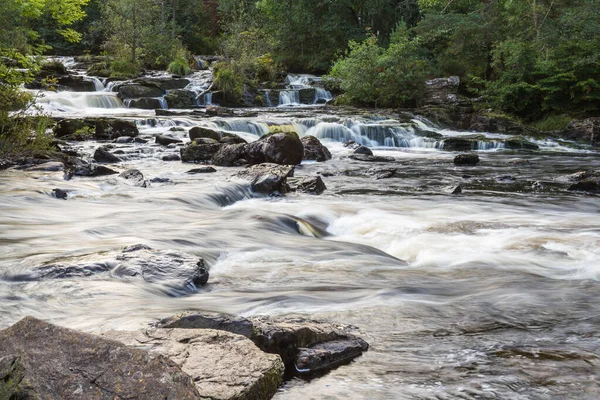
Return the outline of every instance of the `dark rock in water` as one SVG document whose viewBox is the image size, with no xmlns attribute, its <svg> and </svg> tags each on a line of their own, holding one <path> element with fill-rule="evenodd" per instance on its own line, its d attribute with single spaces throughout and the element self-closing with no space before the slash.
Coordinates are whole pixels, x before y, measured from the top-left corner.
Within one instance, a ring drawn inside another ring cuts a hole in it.
<svg viewBox="0 0 600 400">
<path fill-rule="evenodd" d="M 206 109 L 206 115 L 213 116 L 230 117 L 235 115 L 233 111 L 234 110 L 229 109 L 225 107 L 215 106 L 207 106 Z"/>
<path fill-rule="evenodd" d="M 184 88 L 191 82 L 187 79 L 173 76 L 174 77 L 144 77 L 135 79 L 133 82 L 137 84 L 151 86 L 155 86 L 165 91 L 170 91 Z"/>
<path fill-rule="evenodd" d="M 393 162 L 397 160 L 393 157 L 385 156 L 378 156 L 362 154 L 353 154 L 349 156 L 349 158 L 357 161 L 370 162 Z"/>
<path fill-rule="evenodd" d="M 572 185 L 567 189 L 570 191 L 579 191 L 593 193 L 600 193 L 600 180 L 592 179 L 586 179 L 576 183 Z"/>
<path fill-rule="evenodd" d="M 97 120 L 86 119 L 90 124 L 93 120 L 95 127 L 95 135 L 96 139 L 112 139 L 124 136 L 133 137 L 136 142 L 144 139 L 137 138 L 139 131 L 134 121 L 115 119 L 95 119 Z"/>
<path fill-rule="evenodd" d="M 287 178 L 293 176 L 294 166 L 292 165 L 280 165 L 272 163 L 264 163 L 260 164 L 254 165 L 239 173 L 238 176 L 250 180 L 252 190 L 257 193 L 272 194 L 278 193 L 281 194 L 288 192 L 289 188 L 287 184 Z"/>
<path fill-rule="evenodd" d="M 207 138 L 212 139 L 216 141 L 221 141 L 221 134 L 217 131 L 213 129 L 208 128 L 199 126 L 197 126 L 190 129 L 189 133 L 189 137 L 192 141 L 197 138 Z"/>
<path fill-rule="evenodd" d="M 513 149 L 518 150 L 516 149 L 531 150 L 539 150 L 539 146 L 536 144 L 529 141 L 522 137 L 512 137 L 505 140 L 504 142 L 507 149 Z"/>
<path fill-rule="evenodd" d="M 58 188 L 52 189 L 53 195 L 54 198 L 66 200 L 68 196 L 68 191 L 63 190 Z"/>
<path fill-rule="evenodd" d="M 316 89 L 314 88 L 302 88 L 298 90 L 299 94 L 299 99 L 301 104 L 314 104 L 316 95 Z"/>
<path fill-rule="evenodd" d="M 171 144 L 182 143 L 182 140 L 174 138 L 169 136 L 163 135 L 159 135 L 155 137 L 155 142 L 160 145 L 167 146 Z"/>
<path fill-rule="evenodd" d="M 301 163 L 304 153 L 304 147 L 298 135 L 294 132 L 278 132 L 262 136 L 259 140 L 246 144 L 246 159 L 249 164 L 274 163 L 284 165 L 296 165 Z"/>
<path fill-rule="evenodd" d="M 246 144 L 247 142 L 246 140 L 236 135 L 230 134 L 226 135 L 228 136 L 223 136 L 219 141 L 220 143 L 225 144 Z"/>
<path fill-rule="evenodd" d="M 161 354 L 152 354 L 145 350 L 128 347 L 119 342 L 53 325 L 31 317 L 27 317 L 12 326 L 0 332 L 0 398 L 5 399 L 87 399 L 135 399 L 143 397 L 150 399 L 199 399 L 200 396 L 192 380 L 176 363 Z"/>
<path fill-rule="evenodd" d="M 147 187 L 147 182 L 144 178 L 142 172 L 136 169 L 129 169 L 119 174 L 119 178 L 121 178 L 127 181 L 131 184 L 135 186 L 142 187 Z"/>
<path fill-rule="evenodd" d="M 222 145 L 212 158 L 212 164 L 220 166 L 234 166 L 239 165 L 246 164 L 245 155 L 246 157 L 246 151 L 245 144 L 239 143 L 241 144 L 226 144 Z"/>
<path fill-rule="evenodd" d="M 115 171 L 105 166 L 101 165 L 92 165 L 91 167 L 88 175 L 82 175 L 84 176 L 97 177 L 117 174 L 118 172 Z"/>
<path fill-rule="evenodd" d="M 157 98 L 144 97 L 146 98 L 131 99 L 128 106 L 130 108 L 135 108 L 152 110 L 153 109 L 161 109 L 162 105 L 161 101 Z"/>
<path fill-rule="evenodd" d="M 71 179 L 73 175 L 74 176 L 93 177 L 117 174 L 117 172 L 107 167 L 102 165 L 98 165 L 90 164 L 83 160 L 78 158 L 69 158 L 65 163 L 65 167 L 66 171 L 64 177 L 67 180 Z"/>
<path fill-rule="evenodd" d="M 166 162 L 173 161 L 180 161 L 181 159 L 179 155 L 175 154 L 169 154 L 162 157 L 162 161 L 168 161 Z"/>
<path fill-rule="evenodd" d="M 203 285 L 208 281 L 209 275 L 202 258 L 193 257 L 175 252 L 154 250 L 146 246 L 136 246 L 127 248 L 124 250 L 123 254 L 117 257 L 118 266 L 113 271 L 114 275 L 122 277 L 139 277 L 150 283 L 159 283 L 170 287 L 176 290 L 195 291 L 197 287 Z"/>
<path fill-rule="evenodd" d="M 372 168 L 366 171 L 367 175 L 371 176 L 377 180 L 382 179 L 388 179 L 394 177 L 397 173 L 397 169 L 395 168 Z"/>
<path fill-rule="evenodd" d="M 115 263 L 107 262 L 99 262 L 93 263 L 75 265 L 61 264 L 54 264 L 42 266 L 34 269 L 30 271 L 14 275 L 7 277 L 12 281 L 35 281 L 76 278 L 87 277 L 110 271 L 115 267 Z"/>
<path fill-rule="evenodd" d="M 558 177 L 556 180 L 562 182 L 579 182 L 585 179 L 591 178 L 594 174 L 594 172 L 592 171 L 579 171 L 572 174 Z"/>
<path fill-rule="evenodd" d="M 511 175 L 499 175 L 501 176 L 497 176 L 496 179 L 499 182 L 509 182 L 516 181 L 516 178 Z"/>
<path fill-rule="evenodd" d="M 173 109 L 187 109 L 196 106 L 196 95 L 194 92 L 187 90 L 170 90 L 165 96 L 165 100 L 167 100 L 168 108 Z"/>
<path fill-rule="evenodd" d="M 304 177 L 300 178 L 289 178 L 287 181 L 291 190 L 294 191 L 303 192 L 318 195 L 323 193 L 327 189 L 325 184 L 322 179 L 318 174 L 317 176 Z"/>
<path fill-rule="evenodd" d="M 118 157 L 109 152 L 106 147 L 99 147 L 94 153 L 93 157 L 95 161 L 99 162 L 108 163 L 117 163 L 121 161 L 122 160 Z"/>
<path fill-rule="evenodd" d="M 151 183 L 168 183 L 172 181 L 168 178 L 164 178 L 156 177 L 150 180 Z"/>
<path fill-rule="evenodd" d="M 321 371 L 326 371 L 348 362 L 353 359 L 359 356 L 365 351 L 367 351 L 369 346 L 364 340 L 358 338 L 356 339 L 348 340 L 332 341 L 316 344 L 307 348 L 301 348 L 296 358 L 295 366 L 298 373 L 303 374 L 319 373 Z"/>
<path fill-rule="evenodd" d="M 353 140 L 349 140 L 345 142 L 344 141 L 343 146 L 354 150 L 360 147 L 361 145 L 357 143 Z"/>
<path fill-rule="evenodd" d="M 160 97 L 164 95 L 165 91 L 157 86 L 152 84 L 142 84 L 130 83 L 121 85 L 118 90 L 120 96 L 125 99 L 137 99 L 146 97 L 147 98 Z"/>
<path fill-rule="evenodd" d="M 367 147 L 362 145 L 354 149 L 354 154 L 366 155 L 373 156 L 373 152 Z"/>
<path fill-rule="evenodd" d="M 465 154 L 460 154 L 455 157 L 453 161 L 455 165 L 459 166 L 463 166 L 467 165 L 472 166 L 476 165 L 479 163 L 480 159 L 478 155 L 474 153 L 469 153 Z"/>
<path fill-rule="evenodd" d="M 224 400 L 262 400 L 272 398 L 283 378 L 284 366 L 281 359 L 278 355 L 264 353 L 250 340 L 243 336 L 223 331 L 208 329 L 147 329 L 142 332 L 113 331 L 104 333 L 103 336 L 116 340 L 132 347 L 167 356 L 181 366 L 183 372 L 191 376 L 199 393 L 199 399 Z M 159 398 L 178 400 L 177 393 Z M 140 399 L 144 398 L 158 399 L 158 396 L 141 396 Z"/>
<path fill-rule="evenodd" d="M 134 137 L 134 142 L 137 143 L 144 144 L 148 142 L 149 141 L 141 138 L 136 137 L 135 139 Z"/>
<path fill-rule="evenodd" d="M 5 159 L 0 159 L 0 170 L 4 170 L 16 165 L 14 161 Z"/>
<path fill-rule="evenodd" d="M 186 312 L 159 321 L 155 326 L 163 328 L 198 329 L 212 329 L 225 331 L 241 335 L 249 338 L 253 338 L 253 323 L 249 320 L 243 317 L 232 316 L 215 313 L 204 313 Z"/>
<path fill-rule="evenodd" d="M 566 139 L 580 142 L 591 145 L 594 147 L 600 147 L 600 117 L 594 117 L 581 120 L 574 120 L 569 123 L 565 131 L 561 132 L 560 137 Z"/>
<path fill-rule="evenodd" d="M 459 185 L 450 193 L 454 195 L 461 194 L 462 192 L 462 187 L 463 186 Z"/>
<path fill-rule="evenodd" d="M 203 167 L 192 169 L 186 172 L 186 173 L 191 174 L 213 173 L 216 172 L 216 169 L 212 167 L 208 166 L 207 167 Z"/>
<path fill-rule="evenodd" d="M 515 165 L 520 166 L 530 165 L 530 164 L 529 160 L 525 159 L 518 158 L 514 158 L 507 161 L 507 164 L 511 165 Z"/>
<path fill-rule="evenodd" d="M 319 140 L 319 139 L 313 136 L 305 136 L 300 139 L 304 147 L 304 151 L 303 160 L 316 160 L 317 162 L 321 162 L 329 160 L 333 157 L 330 152 Z"/>
<path fill-rule="evenodd" d="M 66 89 L 70 91 L 79 92 L 91 92 L 95 91 L 95 87 L 94 83 L 90 80 L 85 79 L 85 77 L 77 75 L 67 75 L 56 78 L 56 85 L 61 89 Z"/>
<path fill-rule="evenodd" d="M 476 147 L 477 141 L 475 138 L 461 137 L 447 137 L 443 141 L 442 149 L 448 151 L 467 151 L 471 150 Z"/>
<path fill-rule="evenodd" d="M 191 142 L 185 147 L 180 149 L 181 160 L 184 162 L 206 162 L 210 161 L 215 154 L 220 150 L 221 144 L 217 142 L 206 144 L 199 144 L 196 142 Z"/>
</svg>

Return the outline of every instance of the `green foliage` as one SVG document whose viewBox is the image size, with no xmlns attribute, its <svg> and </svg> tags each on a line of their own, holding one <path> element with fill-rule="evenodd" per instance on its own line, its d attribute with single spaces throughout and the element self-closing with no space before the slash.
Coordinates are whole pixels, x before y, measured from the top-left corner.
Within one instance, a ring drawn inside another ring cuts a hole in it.
<svg viewBox="0 0 600 400">
<path fill-rule="evenodd" d="M 171 73 L 184 76 L 188 75 L 192 72 L 189 65 L 188 56 L 185 52 L 181 51 L 177 55 L 175 59 L 169 64 L 167 70 Z"/>
<path fill-rule="evenodd" d="M 570 116 L 563 114 L 559 114 L 557 115 L 549 115 L 543 119 L 531 124 L 534 129 L 541 131 L 545 131 L 564 130 L 572 119 Z"/>
<path fill-rule="evenodd" d="M 239 73 L 232 65 L 224 62 L 218 62 L 213 67 L 214 81 L 213 83 L 215 88 L 223 91 L 226 96 L 235 100 L 241 98 L 243 90 L 243 86 L 244 76 Z"/>
</svg>

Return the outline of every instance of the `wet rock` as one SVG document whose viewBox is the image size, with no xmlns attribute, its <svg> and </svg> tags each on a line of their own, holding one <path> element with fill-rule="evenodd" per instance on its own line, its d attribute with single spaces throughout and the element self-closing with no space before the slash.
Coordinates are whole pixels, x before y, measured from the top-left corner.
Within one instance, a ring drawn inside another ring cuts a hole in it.
<svg viewBox="0 0 600 400">
<path fill-rule="evenodd" d="M 139 131 L 134 121 L 115 119 L 96 119 L 94 122 L 96 131 L 95 135 L 97 139 L 112 139 L 124 136 L 133 137 L 136 142 L 143 139 L 137 138 Z"/>
<path fill-rule="evenodd" d="M 132 99 L 129 103 L 128 108 L 151 109 L 161 109 L 162 105 L 161 101 L 157 98 L 150 98 L 146 97 L 148 98 L 144 98 Z"/>
<path fill-rule="evenodd" d="M 131 399 L 143 397 L 150 399 L 199 399 L 200 397 L 191 378 L 174 362 L 163 355 L 125 346 L 119 342 L 53 325 L 31 317 L 27 317 L 7 329 L 0 331 L 0 396 L 4 399 Z"/>
<path fill-rule="evenodd" d="M 118 266 L 112 272 L 115 276 L 135 278 L 140 278 L 150 283 L 159 283 L 173 289 L 172 294 L 178 294 L 182 291 L 193 292 L 200 286 L 208 282 L 209 274 L 203 259 L 167 250 L 155 250 L 145 246 L 133 246 L 125 249 L 121 255 L 117 257 Z"/>
<path fill-rule="evenodd" d="M 215 154 L 212 158 L 212 164 L 219 166 L 234 166 L 239 165 L 246 164 L 245 155 L 246 157 L 246 151 L 245 144 L 223 144 L 220 148 Z"/>
<path fill-rule="evenodd" d="M 56 84 L 60 89 L 77 92 L 95 92 L 95 87 L 94 83 L 90 80 L 85 79 L 85 77 L 77 75 L 67 75 L 56 78 Z"/>
<path fill-rule="evenodd" d="M 253 337 L 253 323 L 247 318 L 214 313 L 207 313 L 185 312 L 162 320 L 157 323 L 155 327 L 164 328 L 197 329 L 212 329 L 225 331 L 251 338 Z"/>
<path fill-rule="evenodd" d="M 236 135 L 232 134 L 226 134 L 228 135 L 222 137 L 219 141 L 220 143 L 225 144 L 246 144 L 247 142 L 246 140 Z"/>
<path fill-rule="evenodd" d="M 113 143 L 122 144 L 132 143 L 134 139 L 132 137 L 126 136 L 121 136 L 123 137 L 119 137 L 113 141 L 115 142 Z"/>
<path fill-rule="evenodd" d="M 63 264 L 59 263 L 42 266 L 26 272 L 9 276 L 8 279 L 12 281 L 38 281 L 60 279 L 65 279 L 87 277 L 106 272 L 112 270 L 115 266 L 115 262 L 98 262 L 94 263 L 87 263 L 75 265 Z"/>
<path fill-rule="evenodd" d="M 221 141 L 221 135 L 218 131 L 205 127 L 197 126 L 190 129 L 189 133 L 189 137 L 192 141 L 198 138 L 207 138 L 212 139 L 216 141 Z"/>
<path fill-rule="evenodd" d="M 54 77 L 68 74 L 68 71 L 65 66 L 61 62 L 57 61 L 50 62 L 46 62 L 41 65 L 39 70 L 36 74 L 36 78 L 46 78 L 51 76 L 55 76 Z"/>
<path fill-rule="evenodd" d="M 496 132 L 519 135 L 524 134 L 533 133 L 533 131 L 506 116 L 498 115 L 493 116 L 487 115 L 476 114 L 466 119 L 464 129 L 481 132 Z"/>
<path fill-rule="evenodd" d="M 170 90 L 164 97 L 168 104 L 168 108 L 175 109 L 184 109 L 191 108 L 196 106 L 196 95 L 194 92 L 187 90 Z"/>
<path fill-rule="evenodd" d="M 168 178 L 155 177 L 150 180 L 151 183 L 168 183 L 173 182 Z"/>
<path fill-rule="evenodd" d="M 466 166 L 464 165 L 472 166 L 476 165 L 479 163 L 480 159 L 478 155 L 474 153 L 468 153 L 464 154 L 460 154 L 455 157 L 453 161 L 455 165 L 460 166 Z"/>
<path fill-rule="evenodd" d="M 358 146 L 354 151 L 354 154 L 358 154 L 363 155 L 373 156 L 373 153 L 368 147 L 364 146 L 360 145 L 362 146 Z"/>
<path fill-rule="evenodd" d="M 301 104 L 313 104 L 315 103 L 316 93 L 316 89 L 314 88 L 302 88 L 298 90 L 299 94 L 299 99 Z"/>
<path fill-rule="evenodd" d="M 304 153 L 304 147 L 298 135 L 294 132 L 276 132 L 262 137 L 258 140 L 247 144 L 245 148 L 246 152 L 246 159 L 249 164 L 274 163 L 284 165 L 296 165 L 301 163 Z"/>
<path fill-rule="evenodd" d="M 195 174 L 212 173 L 216 172 L 216 169 L 212 167 L 208 166 L 207 167 L 203 167 L 192 169 L 186 172 L 188 174 Z"/>
<path fill-rule="evenodd" d="M 516 181 L 516 178 L 511 175 L 500 175 L 496 177 L 496 181 L 501 182 L 512 182 Z"/>
<path fill-rule="evenodd" d="M 520 149 L 525 150 L 539 150 L 539 146 L 529 141 L 522 137 L 512 137 L 505 140 L 504 142 L 507 149 L 512 149 L 516 150 Z"/>
<path fill-rule="evenodd" d="M 56 172 L 63 171 L 65 165 L 61 162 L 56 161 L 52 161 L 50 162 L 42 163 L 42 164 L 26 168 L 27 171 L 37 171 L 52 172 Z"/>
<path fill-rule="evenodd" d="M 68 191 L 62 189 L 56 188 L 52 190 L 52 194 L 54 198 L 66 200 L 68 196 Z"/>
<path fill-rule="evenodd" d="M 454 188 L 454 189 L 451 193 L 451 194 L 456 195 L 461 194 L 462 192 L 462 187 L 463 186 L 459 185 L 458 186 Z"/>
<path fill-rule="evenodd" d="M 296 371 L 302 374 L 312 374 L 327 371 L 338 366 L 346 363 L 362 354 L 363 352 L 368 350 L 368 345 L 364 340 L 356 338 L 352 340 L 332 341 L 316 344 L 307 348 L 300 348 L 295 363 Z"/>
<path fill-rule="evenodd" d="M 367 162 L 392 162 L 396 161 L 394 157 L 384 156 L 378 156 L 362 154 L 353 154 L 348 157 L 353 160 Z"/>
<path fill-rule="evenodd" d="M 600 180 L 594 179 L 585 179 L 572 185 L 567 189 L 570 191 L 578 191 L 592 193 L 600 193 Z"/>
<path fill-rule="evenodd" d="M 169 136 L 163 135 L 157 135 L 155 138 L 155 143 L 165 146 L 172 144 L 182 143 L 182 140 L 174 138 Z"/>
<path fill-rule="evenodd" d="M 305 136 L 300 139 L 304 147 L 304 153 L 303 160 L 316 160 L 317 162 L 321 162 L 329 160 L 333 157 L 330 152 L 319 140 L 319 139 L 313 136 Z"/>
<path fill-rule="evenodd" d="M 344 141 L 343 146 L 350 149 L 355 150 L 361 146 L 361 145 L 357 143 L 353 140 L 349 140 L 345 142 Z"/>
<path fill-rule="evenodd" d="M 175 154 L 169 154 L 162 157 L 162 161 L 168 161 L 166 162 L 173 161 L 180 161 L 181 159 L 179 155 Z"/>
<path fill-rule="evenodd" d="M 128 84 L 122 84 L 118 89 L 119 96 L 125 99 L 132 99 L 162 97 L 166 91 L 153 84 L 146 84 L 130 83 Z M 142 108 L 141 106 L 136 108 Z"/>
<path fill-rule="evenodd" d="M 600 117 L 594 117 L 581 120 L 574 120 L 569 123 L 566 130 L 561 133 L 562 138 L 592 145 L 594 147 L 600 147 Z"/>
<path fill-rule="evenodd" d="M 207 106 L 205 111 L 207 116 L 213 116 L 230 117 L 235 115 L 233 111 L 225 107 L 217 106 Z M 223 101 L 219 101 L 220 104 Z"/>
<path fill-rule="evenodd" d="M 190 82 L 189 80 L 184 78 L 178 77 L 144 77 L 142 78 L 136 78 L 133 82 L 137 84 L 149 86 L 155 86 L 165 91 L 170 91 L 185 88 Z"/>
<path fill-rule="evenodd" d="M 477 137 L 448 137 L 443 140 L 442 150 L 451 151 L 467 151 L 471 150 L 476 147 L 477 143 Z"/>
<path fill-rule="evenodd" d="M 114 139 L 123 136 L 135 137 L 139 134 L 139 130 L 133 121 L 115 119 L 93 118 L 87 118 L 83 119 L 64 119 L 59 121 L 53 129 L 54 134 L 58 137 L 70 137 L 82 140 L 94 138 L 99 139 Z M 92 133 L 93 137 L 78 137 L 76 136 Z"/>
<path fill-rule="evenodd" d="M 388 179 L 393 177 L 396 176 L 397 172 L 397 168 L 372 168 L 366 171 L 367 175 L 372 177 L 376 179 L 376 180 L 383 179 Z"/>
<path fill-rule="evenodd" d="M 4 170 L 14 166 L 17 164 L 12 160 L 4 159 L 0 159 L 0 170 Z"/>
<path fill-rule="evenodd" d="M 106 147 L 99 147 L 94 153 L 93 157 L 95 161 L 105 163 L 116 163 L 121 162 L 121 159 L 108 151 Z"/>
<path fill-rule="evenodd" d="M 287 181 L 291 191 L 295 191 L 307 193 L 317 195 L 321 194 L 327 189 L 325 184 L 322 179 L 318 174 L 317 176 L 304 177 L 300 178 L 289 178 Z"/>
<path fill-rule="evenodd" d="M 507 161 L 507 164 L 512 165 L 523 166 L 530 165 L 530 164 L 529 160 L 520 158 L 515 158 Z"/>
<path fill-rule="evenodd" d="M 131 332 L 115 331 L 104 333 L 106 337 L 119 341 L 131 347 L 168 357 L 180 366 L 185 373 L 191 376 L 202 399 L 221 400 L 262 400 L 271 398 L 276 392 L 279 385 L 282 381 L 284 368 L 281 358 L 277 355 L 264 353 L 248 338 L 228 332 L 208 329 L 150 329 L 143 332 Z"/>
<path fill-rule="evenodd" d="M 579 171 L 572 174 L 561 176 L 555 179 L 556 181 L 563 182 L 579 182 L 585 179 L 592 177 L 595 173 L 592 171 Z"/>
<path fill-rule="evenodd" d="M 290 165 L 280 165 L 272 163 L 264 163 L 251 166 L 237 175 L 250 181 L 252 190 L 257 193 L 272 194 L 280 193 L 281 194 L 288 192 L 289 188 L 287 184 L 287 178 L 293 176 L 294 166 Z"/>
<path fill-rule="evenodd" d="M 89 172 L 89 174 L 85 175 L 80 175 L 83 176 L 95 177 L 104 176 L 117 174 L 119 173 L 115 171 L 110 168 L 107 167 L 102 165 L 91 165 Z"/>
<path fill-rule="evenodd" d="M 222 145 L 215 141 L 200 144 L 195 141 L 193 141 L 183 148 L 180 149 L 181 160 L 184 162 L 206 162 L 210 161 L 217 152 L 218 152 Z M 210 140 L 209 138 L 204 140 Z"/>
<path fill-rule="evenodd" d="M 134 186 L 146 188 L 148 183 L 144 178 L 142 172 L 136 169 L 129 169 L 119 174 L 119 178 L 126 180 L 129 183 Z"/>
<path fill-rule="evenodd" d="M 460 80 L 458 76 L 452 76 L 448 78 L 437 78 L 425 82 L 425 89 L 423 93 L 422 103 L 430 105 L 442 105 L 456 103 L 459 101 L 458 91 L 460 84 Z"/>
</svg>

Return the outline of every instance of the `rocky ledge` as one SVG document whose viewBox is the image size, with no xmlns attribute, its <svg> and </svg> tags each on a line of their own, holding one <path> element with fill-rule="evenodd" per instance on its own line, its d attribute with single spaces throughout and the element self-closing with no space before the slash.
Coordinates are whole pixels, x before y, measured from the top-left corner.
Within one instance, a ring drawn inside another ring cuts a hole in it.
<svg viewBox="0 0 600 400">
<path fill-rule="evenodd" d="M 368 344 L 353 334 L 356 328 L 298 318 L 275 319 L 267 317 L 244 318 L 215 314 L 185 313 L 161 321 L 151 328 L 140 331 L 110 331 L 98 336 L 60 327 L 28 316 L 7 329 L 0 331 L 0 399 L 53 399 L 74 398 L 97 399 L 162 399 L 265 400 L 273 396 L 286 375 L 321 374 L 350 361 L 368 349 Z"/>
</svg>

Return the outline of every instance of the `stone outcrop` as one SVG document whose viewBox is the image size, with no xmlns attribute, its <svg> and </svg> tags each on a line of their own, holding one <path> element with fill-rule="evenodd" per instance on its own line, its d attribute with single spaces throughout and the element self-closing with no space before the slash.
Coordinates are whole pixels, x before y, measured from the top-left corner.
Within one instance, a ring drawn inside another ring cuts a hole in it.
<svg viewBox="0 0 600 400">
<path fill-rule="evenodd" d="M 196 95 L 194 92 L 187 90 L 183 90 L 170 90 L 164 97 L 168 104 L 168 108 L 173 109 L 188 109 L 196 106 Z"/>
<path fill-rule="evenodd" d="M 327 188 L 321 177 L 317 175 L 318 176 L 311 176 L 299 178 L 289 178 L 287 181 L 291 191 L 302 192 L 317 195 L 322 194 Z"/>
<path fill-rule="evenodd" d="M 263 136 L 257 141 L 246 144 L 246 159 L 249 164 L 272 163 L 284 165 L 296 165 L 301 163 L 304 153 L 304 148 L 300 139 L 296 133 L 292 132 L 276 132 Z"/>
<path fill-rule="evenodd" d="M 83 131 L 92 133 L 92 137 L 82 139 L 90 139 L 92 138 L 101 140 L 106 139 L 115 139 L 124 136 L 131 137 L 135 137 L 140 134 L 135 122 L 126 120 L 99 118 L 86 118 L 84 119 L 63 119 L 59 121 L 53 129 L 55 136 L 60 137 L 71 137 Z"/>
<path fill-rule="evenodd" d="M 0 332 L 0 399 L 107 399 L 199 399 L 200 396 L 192 380 L 175 362 L 160 354 L 125 346 L 120 342 L 59 327 L 31 317 L 27 317 L 9 328 Z"/>
<path fill-rule="evenodd" d="M 582 120 L 576 120 L 569 123 L 566 130 L 561 133 L 561 137 L 568 140 L 572 140 L 592 145 L 594 147 L 600 147 L 600 118 L 596 117 L 597 118 L 589 118 Z"/>
<path fill-rule="evenodd" d="M 318 162 L 321 162 L 329 160 L 333 157 L 330 152 L 319 140 L 319 139 L 313 136 L 305 136 L 301 138 L 304 150 L 303 160 L 314 160 Z"/>
<path fill-rule="evenodd" d="M 240 177 L 250 181 L 252 190 L 257 193 L 269 194 L 283 194 L 289 192 L 290 189 L 287 183 L 287 178 L 293 176 L 294 166 L 292 165 L 282 165 L 271 163 L 264 163 L 251 166 L 237 175 Z"/>
<path fill-rule="evenodd" d="M 222 145 L 215 140 L 202 138 L 191 142 L 186 146 L 180 149 L 180 154 L 182 162 L 194 162 L 198 163 L 205 162 L 209 162 L 217 152 L 218 152 Z"/>
<path fill-rule="evenodd" d="M 478 155 L 474 153 L 468 153 L 464 154 L 460 154 L 455 157 L 453 161 L 455 165 L 460 166 L 471 166 L 476 165 L 479 163 L 480 159 Z"/>
</svg>

